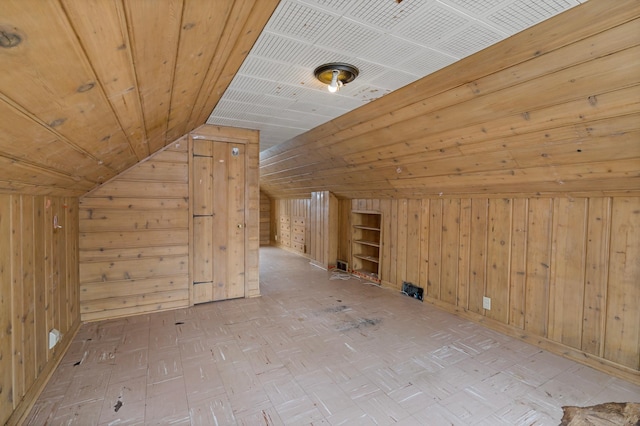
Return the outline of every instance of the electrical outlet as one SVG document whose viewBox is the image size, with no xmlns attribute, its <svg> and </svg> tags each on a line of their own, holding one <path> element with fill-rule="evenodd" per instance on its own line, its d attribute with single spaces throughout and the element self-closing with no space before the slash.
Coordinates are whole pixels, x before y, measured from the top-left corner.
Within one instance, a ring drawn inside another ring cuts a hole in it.
<svg viewBox="0 0 640 426">
<path fill-rule="evenodd" d="M 49 333 L 49 349 L 52 349 L 60 340 L 62 336 L 59 330 L 56 329 L 52 329 Z"/>
<path fill-rule="evenodd" d="M 491 310 L 491 298 L 487 297 L 483 297 L 483 309 L 490 310 Z"/>
</svg>

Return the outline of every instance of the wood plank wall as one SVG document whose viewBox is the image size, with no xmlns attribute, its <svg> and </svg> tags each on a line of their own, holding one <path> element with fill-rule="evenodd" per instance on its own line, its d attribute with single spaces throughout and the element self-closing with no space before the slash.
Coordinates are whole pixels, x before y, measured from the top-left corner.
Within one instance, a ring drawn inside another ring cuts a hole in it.
<svg viewBox="0 0 640 426">
<path fill-rule="evenodd" d="M 187 138 L 183 137 L 165 149 L 117 177 L 80 200 L 80 272 L 82 321 L 88 321 L 188 306 L 189 302 L 189 285 L 188 262 L 189 245 L 188 174 L 188 147 Z"/>
<path fill-rule="evenodd" d="M 19 195 L 0 195 L 0 424 L 17 423 L 34 401 L 71 341 L 80 323 L 78 285 L 78 198 Z M 55 328 L 62 333 L 62 340 L 51 350 L 48 346 L 48 333 Z M 54 217 L 57 217 L 58 228 L 54 228 Z"/>
<path fill-rule="evenodd" d="M 328 191 L 313 192 L 310 203 L 310 231 L 307 236 L 307 244 L 309 248 L 309 257 L 314 265 L 327 269 L 335 267 L 337 258 L 338 232 L 338 201 L 336 197 Z"/>
<path fill-rule="evenodd" d="M 279 199 L 272 200 L 271 207 L 271 240 L 272 244 L 281 248 L 300 254 L 306 255 L 307 250 L 302 251 L 298 249 L 294 249 L 293 242 L 293 226 L 295 218 L 303 219 L 304 223 L 304 229 L 305 237 L 309 235 L 310 231 L 310 218 L 311 214 L 310 207 L 310 199 Z M 283 220 L 288 220 L 288 231 L 282 227 Z M 308 244 L 307 240 L 304 245 Z"/>
<path fill-rule="evenodd" d="M 640 257 L 640 196 L 618 197 L 496 198 L 358 199 L 341 201 L 341 230 L 348 222 L 350 209 L 378 210 L 383 214 L 381 278 L 384 286 L 399 289 L 403 281 L 409 281 L 425 289 L 426 301 L 489 326 L 594 366 L 640 384 Z M 340 256 L 350 256 L 350 240 L 341 237 Z M 491 297 L 491 310 L 483 309 L 482 296 Z"/>
<path fill-rule="evenodd" d="M 271 200 L 265 193 L 261 191 L 260 194 L 260 245 L 270 245 L 271 227 Z"/>
</svg>

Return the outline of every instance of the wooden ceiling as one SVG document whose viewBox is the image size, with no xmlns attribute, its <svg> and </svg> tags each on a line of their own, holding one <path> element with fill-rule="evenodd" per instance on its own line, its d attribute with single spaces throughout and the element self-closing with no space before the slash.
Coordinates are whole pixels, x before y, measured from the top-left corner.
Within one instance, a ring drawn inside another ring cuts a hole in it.
<svg viewBox="0 0 640 426">
<path fill-rule="evenodd" d="M 388 95 L 261 153 L 261 189 L 271 196 L 279 198 L 308 198 L 313 191 L 330 191 L 343 198 L 408 198 L 489 195 L 629 194 L 640 189 L 640 2 L 633 0 L 615 1 L 592 0 L 548 20 Z"/>
<path fill-rule="evenodd" d="M 80 195 L 118 174 L 191 130 L 204 123 L 245 58 L 277 4 L 278 0 L 173 0 L 97 1 L 75 0 L 2 0 L 0 17 L 0 192 L 16 192 L 25 194 Z"/>
</svg>

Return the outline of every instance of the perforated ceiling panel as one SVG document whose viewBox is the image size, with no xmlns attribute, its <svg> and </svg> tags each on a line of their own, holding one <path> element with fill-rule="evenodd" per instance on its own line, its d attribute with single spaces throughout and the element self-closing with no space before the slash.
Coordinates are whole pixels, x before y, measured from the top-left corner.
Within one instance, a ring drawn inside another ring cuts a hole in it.
<svg viewBox="0 0 640 426">
<path fill-rule="evenodd" d="M 240 69 L 209 118 L 208 123 L 261 130 L 261 150 L 267 149 L 395 90 L 504 39 L 509 36 L 581 3 L 586 0 L 403 0 L 400 4 L 393 0 L 282 0 Z M 316 67 L 327 62 L 347 62 L 359 68 L 360 74 L 357 79 L 343 87 L 338 93 L 332 94 L 312 74 Z"/>
</svg>

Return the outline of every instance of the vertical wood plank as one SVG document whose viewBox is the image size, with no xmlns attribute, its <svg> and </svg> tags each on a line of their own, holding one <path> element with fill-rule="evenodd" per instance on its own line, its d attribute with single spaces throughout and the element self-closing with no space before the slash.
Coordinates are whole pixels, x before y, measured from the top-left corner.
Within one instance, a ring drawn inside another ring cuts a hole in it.
<svg viewBox="0 0 640 426">
<path fill-rule="evenodd" d="M 602 357 L 604 346 L 604 335 L 606 315 L 606 297 L 608 272 L 609 245 L 611 226 L 611 198 L 607 197 L 594 198 L 588 199 L 587 232 L 587 239 L 586 256 L 582 338 L 582 350 L 591 354 Z"/>
<path fill-rule="evenodd" d="M 213 171 L 212 157 L 204 156 L 196 156 L 192 159 L 193 175 L 193 212 L 194 216 L 209 215 L 213 214 L 213 198 L 211 195 L 213 192 L 213 178 L 212 169 Z M 200 143 L 204 141 L 197 141 Z"/>
<path fill-rule="evenodd" d="M 427 285 L 427 296 L 440 300 L 441 279 L 442 233 L 442 215 L 443 203 L 441 199 L 431 199 L 429 208 L 430 216 L 429 249 L 428 247 L 429 257 L 429 265 Z"/>
<path fill-rule="evenodd" d="M 553 200 L 548 198 L 533 198 L 529 200 L 528 221 L 527 246 L 525 322 L 525 330 L 543 337 L 547 337 L 547 326 L 549 298 L 551 235 Z"/>
<path fill-rule="evenodd" d="M 425 290 L 427 287 L 429 272 L 429 260 L 430 228 L 430 203 L 428 199 L 423 199 L 421 202 L 420 238 L 420 269 L 419 286 Z"/>
<path fill-rule="evenodd" d="M 472 312 L 483 313 L 482 302 L 482 298 L 485 293 L 486 277 L 486 256 L 488 216 L 488 199 L 477 198 L 472 200 L 472 217 L 470 239 L 470 269 L 469 292 L 469 308 Z"/>
<path fill-rule="evenodd" d="M 520 329 L 524 329 L 525 315 L 526 261 L 527 249 L 526 250 L 527 234 L 528 199 L 524 198 L 515 198 L 513 202 L 511 245 L 510 280 L 510 288 L 509 292 L 510 298 L 509 304 L 510 308 L 509 320 L 509 324 Z"/>
<path fill-rule="evenodd" d="M 59 308 L 60 304 L 59 281 L 60 270 L 59 269 L 59 252 L 60 248 L 59 245 L 58 230 L 54 228 L 54 218 L 58 216 L 59 206 L 59 199 L 51 197 L 50 200 L 50 205 L 49 209 L 50 215 L 48 222 L 45 226 L 46 235 L 50 236 L 50 240 L 47 245 L 50 268 L 50 273 L 47 274 L 48 284 L 47 292 L 49 296 L 48 303 L 48 316 L 47 329 L 50 330 L 53 328 L 60 329 L 60 321 Z M 53 356 L 53 349 L 49 349 L 49 357 Z"/>
<path fill-rule="evenodd" d="M 46 289 L 45 264 L 46 250 L 45 246 L 47 239 L 44 234 L 50 230 L 45 227 L 45 197 L 39 195 L 35 200 L 34 225 L 34 234 L 35 238 L 34 251 L 35 267 L 34 271 L 35 319 L 35 334 L 34 334 L 36 346 L 37 372 L 38 376 L 46 366 L 48 348 L 47 343 L 46 302 Z"/>
<path fill-rule="evenodd" d="M 259 136 L 258 132 L 254 132 L 246 136 L 247 143 L 246 158 L 246 203 L 246 213 L 245 220 L 247 224 L 245 231 L 246 235 L 245 280 L 245 297 L 256 297 L 260 295 L 259 267 L 259 202 L 260 180 L 258 167 L 259 165 Z"/>
<path fill-rule="evenodd" d="M 65 225 L 67 221 L 67 206 L 64 198 L 58 198 L 56 203 L 58 215 L 58 221 L 60 228 L 54 234 L 56 245 L 57 272 L 56 275 L 58 279 L 58 285 L 57 289 L 58 297 L 57 315 L 58 319 L 58 328 L 62 334 L 66 334 L 69 328 L 69 312 L 67 308 L 69 306 L 67 274 L 67 238 L 68 230 Z"/>
<path fill-rule="evenodd" d="M 0 356 L 0 423 L 4 423 L 13 409 L 14 394 L 13 385 L 13 362 L 12 339 L 13 330 L 12 317 L 12 285 L 13 279 L 11 275 L 12 267 L 12 243 L 11 238 L 12 232 L 11 215 L 14 196 L 0 194 L 0 235 L 7 237 L 0 239 Z"/>
<path fill-rule="evenodd" d="M 457 276 L 458 280 L 457 287 L 457 300 L 456 305 L 464 309 L 468 309 L 469 291 L 470 252 L 471 209 L 471 199 L 466 198 L 460 200 L 459 240 L 458 253 L 458 269 Z"/>
<path fill-rule="evenodd" d="M 213 236 L 215 232 L 213 228 L 213 217 L 209 216 L 200 216 L 193 219 L 194 232 L 193 239 L 193 255 L 194 259 L 193 280 L 196 283 L 213 282 L 213 261 L 211 254 L 213 251 Z"/>
<path fill-rule="evenodd" d="M 67 308 L 68 314 L 68 318 L 67 331 L 78 321 L 80 312 L 79 305 L 79 210 L 79 200 L 76 198 L 64 198 L 67 209 L 65 225 L 67 232 L 66 241 L 67 245 L 65 250 L 67 254 L 67 267 L 66 265 L 68 304 Z"/>
<path fill-rule="evenodd" d="M 458 251 L 460 242 L 460 199 L 452 199 L 443 200 L 442 220 L 441 263 L 441 272 L 440 299 L 443 301 L 455 306 L 457 301 L 458 271 L 459 264 L 458 259 L 459 255 Z"/>
<path fill-rule="evenodd" d="M 391 251 L 392 245 L 392 236 L 391 232 L 392 226 L 392 201 L 389 199 L 382 199 L 380 202 L 380 210 L 382 217 L 381 248 L 381 263 L 380 267 L 381 281 L 391 284 L 391 271 L 392 255 Z"/>
<path fill-rule="evenodd" d="M 244 144 L 236 144 L 224 143 L 228 161 L 227 192 L 229 219 L 227 226 L 229 234 L 229 241 L 227 251 L 227 257 L 229 265 L 228 280 L 228 298 L 237 298 L 245 296 L 245 234 L 246 230 L 245 215 L 246 202 L 245 197 L 245 166 L 246 148 Z M 231 153 L 232 149 L 238 149 L 237 157 Z"/>
<path fill-rule="evenodd" d="M 420 234 L 421 212 L 421 201 L 417 199 L 408 199 L 407 224 L 407 241 L 406 280 L 416 285 L 419 285 L 421 256 L 420 253 Z"/>
<path fill-rule="evenodd" d="M 9 253 L 11 253 L 11 281 L 12 285 L 11 292 L 12 305 L 11 309 L 12 315 L 12 331 L 11 335 L 13 356 L 13 383 L 14 409 L 20 400 L 25 395 L 24 335 L 25 334 L 23 317 L 25 313 L 22 300 L 23 294 L 22 269 L 22 257 L 23 251 L 21 234 L 23 217 L 22 212 L 22 196 L 12 196 L 11 201 L 11 244 Z"/>
<path fill-rule="evenodd" d="M 605 334 L 604 358 L 636 370 L 640 369 L 640 358 L 637 351 L 640 346 L 640 289 L 638 278 L 640 274 L 640 244 L 638 244 L 638 236 L 640 232 L 640 197 L 618 197 L 613 200 L 611 225 L 611 243 L 607 297 L 607 318 Z"/>
<path fill-rule="evenodd" d="M 21 271 L 22 293 L 19 299 L 22 304 L 22 311 L 20 320 L 23 322 L 23 333 L 22 338 L 25 392 L 35 381 L 37 372 L 35 347 L 36 345 L 35 323 L 34 262 L 34 245 L 35 241 L 34 228 L 34 200 L 32 196 L 22 196 L 21 227 L 18 235 L 22 243 L 21 263 L 22 267 Z"/>
<path fill-rule="evenodd" d="M 491 199 L 489 205 L 489 223 L 487 243 L 487 274 L 486 295 L 492 299 L 490 310 L 485 311 L 486 316 L 504 323 L 508 323 L 509 307 L 509 270 L 511 226 L 511 211 L 512 205 L 510 199 Z"/>
<path fill-rule="evenodd" d="M 390 222 L 391 222 L 389 238 L 390 246 L 390 258 L 389 277 L 389 281 L 393 287 L 397 287 L 398 281 L 398 219 L 399 201 L 394 198 L 391 202 Z"/>
<path fill-rule="evenodd" d="M 557 198 L 554 203 L 551 275 L 549 301 L 549 316 L 548 337 L 552 340 L 577 348 L 581 347 L 584 298 L 585 243 L 586 231 L 587 200 L 583 198 L 574 199 L 570 198 Z"/>
<path fill-rule="evenodd" d="M 398 239 L 397 237 L 396 273 L 397 275 L 394 288 L 401 289 L 402 282 L 407 280 L 407 276 L 408 236 L 408 199 L 403 199 L 398 201 L 397 230 Z"/>
<path fill-rule="evenodd" d="M 227 148 L 227 144 L 222 142 L 213 142 L 213 231 L 213 290 L 214 300 L 226 300 L 228 297 L 229 273 L 228 267 L 229 221 L 228 205 L 230 201 L 228 198 L 228 167 L 230 154 Z"/>
</svg>

